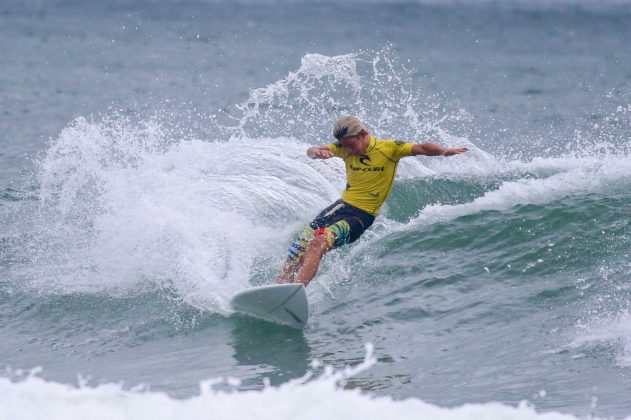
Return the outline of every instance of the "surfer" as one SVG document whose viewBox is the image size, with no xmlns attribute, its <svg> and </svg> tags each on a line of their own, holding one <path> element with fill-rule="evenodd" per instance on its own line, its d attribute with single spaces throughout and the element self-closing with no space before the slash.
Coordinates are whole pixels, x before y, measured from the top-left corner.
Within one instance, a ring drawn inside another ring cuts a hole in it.
<svg viewBox="0 0 631 420">
<path fill-rule="evenodd" d="M 450 156 L 466 152 L 468 148 L 448 148 L 432 143 L 421 144 L 377 139 L 371 135 L 361 120 L 354 116 L 343 116 L 336 121 L 333 128 L 333 135 L 337 142 L 321 146 L 307 148 L 307 156 L 313 159 L 328 159 L 332 157 L 340 157 L 345 161 L 347 184 L 342 197 L 318 214 L 315 218 L 301 233 L 288 249 L 288 256 L 280 271 L 277 282 L 282 283 L 299 282 L 307 286 L 317 272 L 322 256 L 333 249 L 355 241 L 370 227 L 391 190 L 395 176 L 398 162 L 403 157 L 419 155 L 432 156 Z"/>
</svg>

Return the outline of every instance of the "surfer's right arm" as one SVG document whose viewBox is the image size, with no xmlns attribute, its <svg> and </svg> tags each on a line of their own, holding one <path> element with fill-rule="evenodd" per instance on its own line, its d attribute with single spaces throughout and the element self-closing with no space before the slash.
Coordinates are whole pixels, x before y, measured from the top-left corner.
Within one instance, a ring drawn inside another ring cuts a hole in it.
<svg viewBox="0 0 631 420">
<path fill-rule="evenodd" d="M 312 159 L 326 159 L 330 158 L 334 156 L 333 152 L 327 147 L 329 146 L 315 146 L 307 149 L 307 156 Z"/>
</svg>

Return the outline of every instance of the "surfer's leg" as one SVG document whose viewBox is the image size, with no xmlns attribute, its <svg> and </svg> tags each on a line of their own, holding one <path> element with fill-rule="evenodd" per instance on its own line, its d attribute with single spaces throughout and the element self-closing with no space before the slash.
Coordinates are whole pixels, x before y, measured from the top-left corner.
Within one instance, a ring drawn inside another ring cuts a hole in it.
<svg viewBox="0 0 631 420">
<path fill-rule="evenodd" d="M 306 226 L 296 240 L 291 245 L 288 250 L 288 256 L 281 269 L 277 279 L 277 283 L 290 283 L 294 282 L 297 273 L 301 265 L 303 257 L 307 249 L 309 243 L 314 236 L 316 230 L 310 226 Z"/>
<path fill-rule="evenodd" d="M 301 267 L 296 276 L 295 282 L 299 282 L 307 286 L 317 272 L 322 256 L 326 253 L 333 249 L 355 241 L 362 235 L 366 228 L 360 219 L 356 217 L 349 217 L 346 219 L 340 220 L 325 228 L 318 228 L 314 233 L 314 238 L 310 241 L 302 259 Z"/>
<path fill-rule="evenodd" d="M 326 233 L 322 234 L 318 234 L 310 241 L 307 249 L 302 259 L 302 264 L 296 277 L 296 281 L 307 286 L 314 277 L 317 272 L 322 256 L 327 252 L 333 248 L 332 242 Z"/>
<path fill-rule="evenodd" d="M 321 246 L 313 246 L 312 254 L 309 259 L 305 273 L 313 271 L 308 280 L 302 281 L 306 285 L 312 279 L 319 265 L 319 261 L 323 254 L 333 248 L 348 242 L 350 226 L 345 221 L 341 220 L 344 216 L 343 211 L 347 206 L 342 200 L 338 200 L 320 212 L 310 224 L 301 233 L 288 249 L 288 257 L 282 267 L 277 279 L 277 283 L 286 283 L 299 281 L 297 274 L 305 264 L 305 256 L 308 248 L 311 247 L 311 243 L 316 235 L 316 230 L 325 236 L 329 248 L 322 252 L 316 250 L 321 248 Z"/>
<path fill-rule="evenodd" d="M 291 283 L 294 281 L 296 274 L 300 268 L 300 260 L 296 261 L 291 259 L 292 258 L 287 258 L 285 262 L 284 262 L 282 266 L 279 274 L 276 281 L 278 283 Z"/>
</svg>

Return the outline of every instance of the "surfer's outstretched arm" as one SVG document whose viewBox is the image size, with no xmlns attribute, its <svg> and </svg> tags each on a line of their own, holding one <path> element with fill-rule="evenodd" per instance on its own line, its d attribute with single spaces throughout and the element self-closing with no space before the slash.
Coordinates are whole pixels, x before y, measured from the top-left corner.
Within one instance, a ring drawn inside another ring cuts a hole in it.
<svg viewBox="0 0 631 420">
<path fill-rule="evenodd" d="M 413 155 L 438 156 L 450 156 L 466 152 L 469 148 L 450 148 L 444 147 L 440 145 L 432 143 L 424 143 L 420 144 L 415 144 L 411 150 Z"/>
<path fill-rule="evenodd" d="M 327 146 L 315 146 L 307 149 L 307 156 L 311 158 L 312 159 L 327 159 L 335 156 Z"/>
</svg>

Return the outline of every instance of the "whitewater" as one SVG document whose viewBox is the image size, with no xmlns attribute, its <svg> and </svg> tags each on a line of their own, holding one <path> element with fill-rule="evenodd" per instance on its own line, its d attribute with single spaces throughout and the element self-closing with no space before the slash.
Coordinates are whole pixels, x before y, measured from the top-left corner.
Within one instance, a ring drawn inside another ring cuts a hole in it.
<svg viewBox="0 0 631 420">
<path fill-rule="evenodd" d="M 137 3 L 9 2 L 0 11 L 0 127 L 0 388 L 0 418 L 396 418 L 493 419 L 630 418 L 631 412 L 631 194 L 631 109 L 629 33 L 631 14 L 628 2 L 553 1 L 381 2 L 178 2 Z M 312 313 L 303 332 L 235 315 L 228 302 L 240 290 L 273 282 L 295 235 L 346 187 L 342 160 L 310 160 L 305 148 L 331 142 L 331 124 L 341 114 L 359 115 L 376 137 L 470 148 L 462 156 L 403 158 L 392 193 L 372 227 L 354 244 L 329 253 L 307 291 Z"/>
<path fill-rule="evenodd" d="M 177 419 L 181 418 L 202 419 L 208 418 L 208 408 L 213 407 L 213 418 L 232 419 L 255 417 L 265 419 L 287 418 L 314 419 L 328 418 L 335 419 L 361 418 L 366 419 L 392 418 L 409 419 L 427 418 L 446 419 L 470 419 L 490 418 L 519 419 L 572 419 L 577 417 L 555 413 L 538 414 L 532 405 L 524 401 L 515 408 L 497 403 L 470 404 L 450 409 L 442 408 L 413 399 L 398 402 L 386 397 L 376 398 L 363 395 L 356 390 L 345 390 L 337 384 L 375 363 L 372 353 L 372 346 L 366 345 L 366 359 L 356 367 L 336 372 L 329 368 L 319 377 L 314 379 L 309 375 L 274 388 L 267 386 L 263 391 L 241 393 L 214 391 L 213 386 L 219 383 L 238 384 L 238 380 L 231 378 L 217 378 L 201 382 L 199 395 L 185 400 L 175 400 L 164 394 L 140 389 L 129 391 L 124 390 L 120 384 L 104 384 L 94 387 L 82 384 L 78 387 L 45 382 L 35 376 L 36 370 L 16 384 L 4 379 L 0 379 L 2 409 L 0 415 L 4 418 L 59 419 L 86 416 L 93 418 L 124 419 L 151 416 L 168 419 Z M 540 391 L 539 395 L 544 396 L 546 392 Z M 319 363 L 311 363 L 315 368 Z"/>
</svg>

